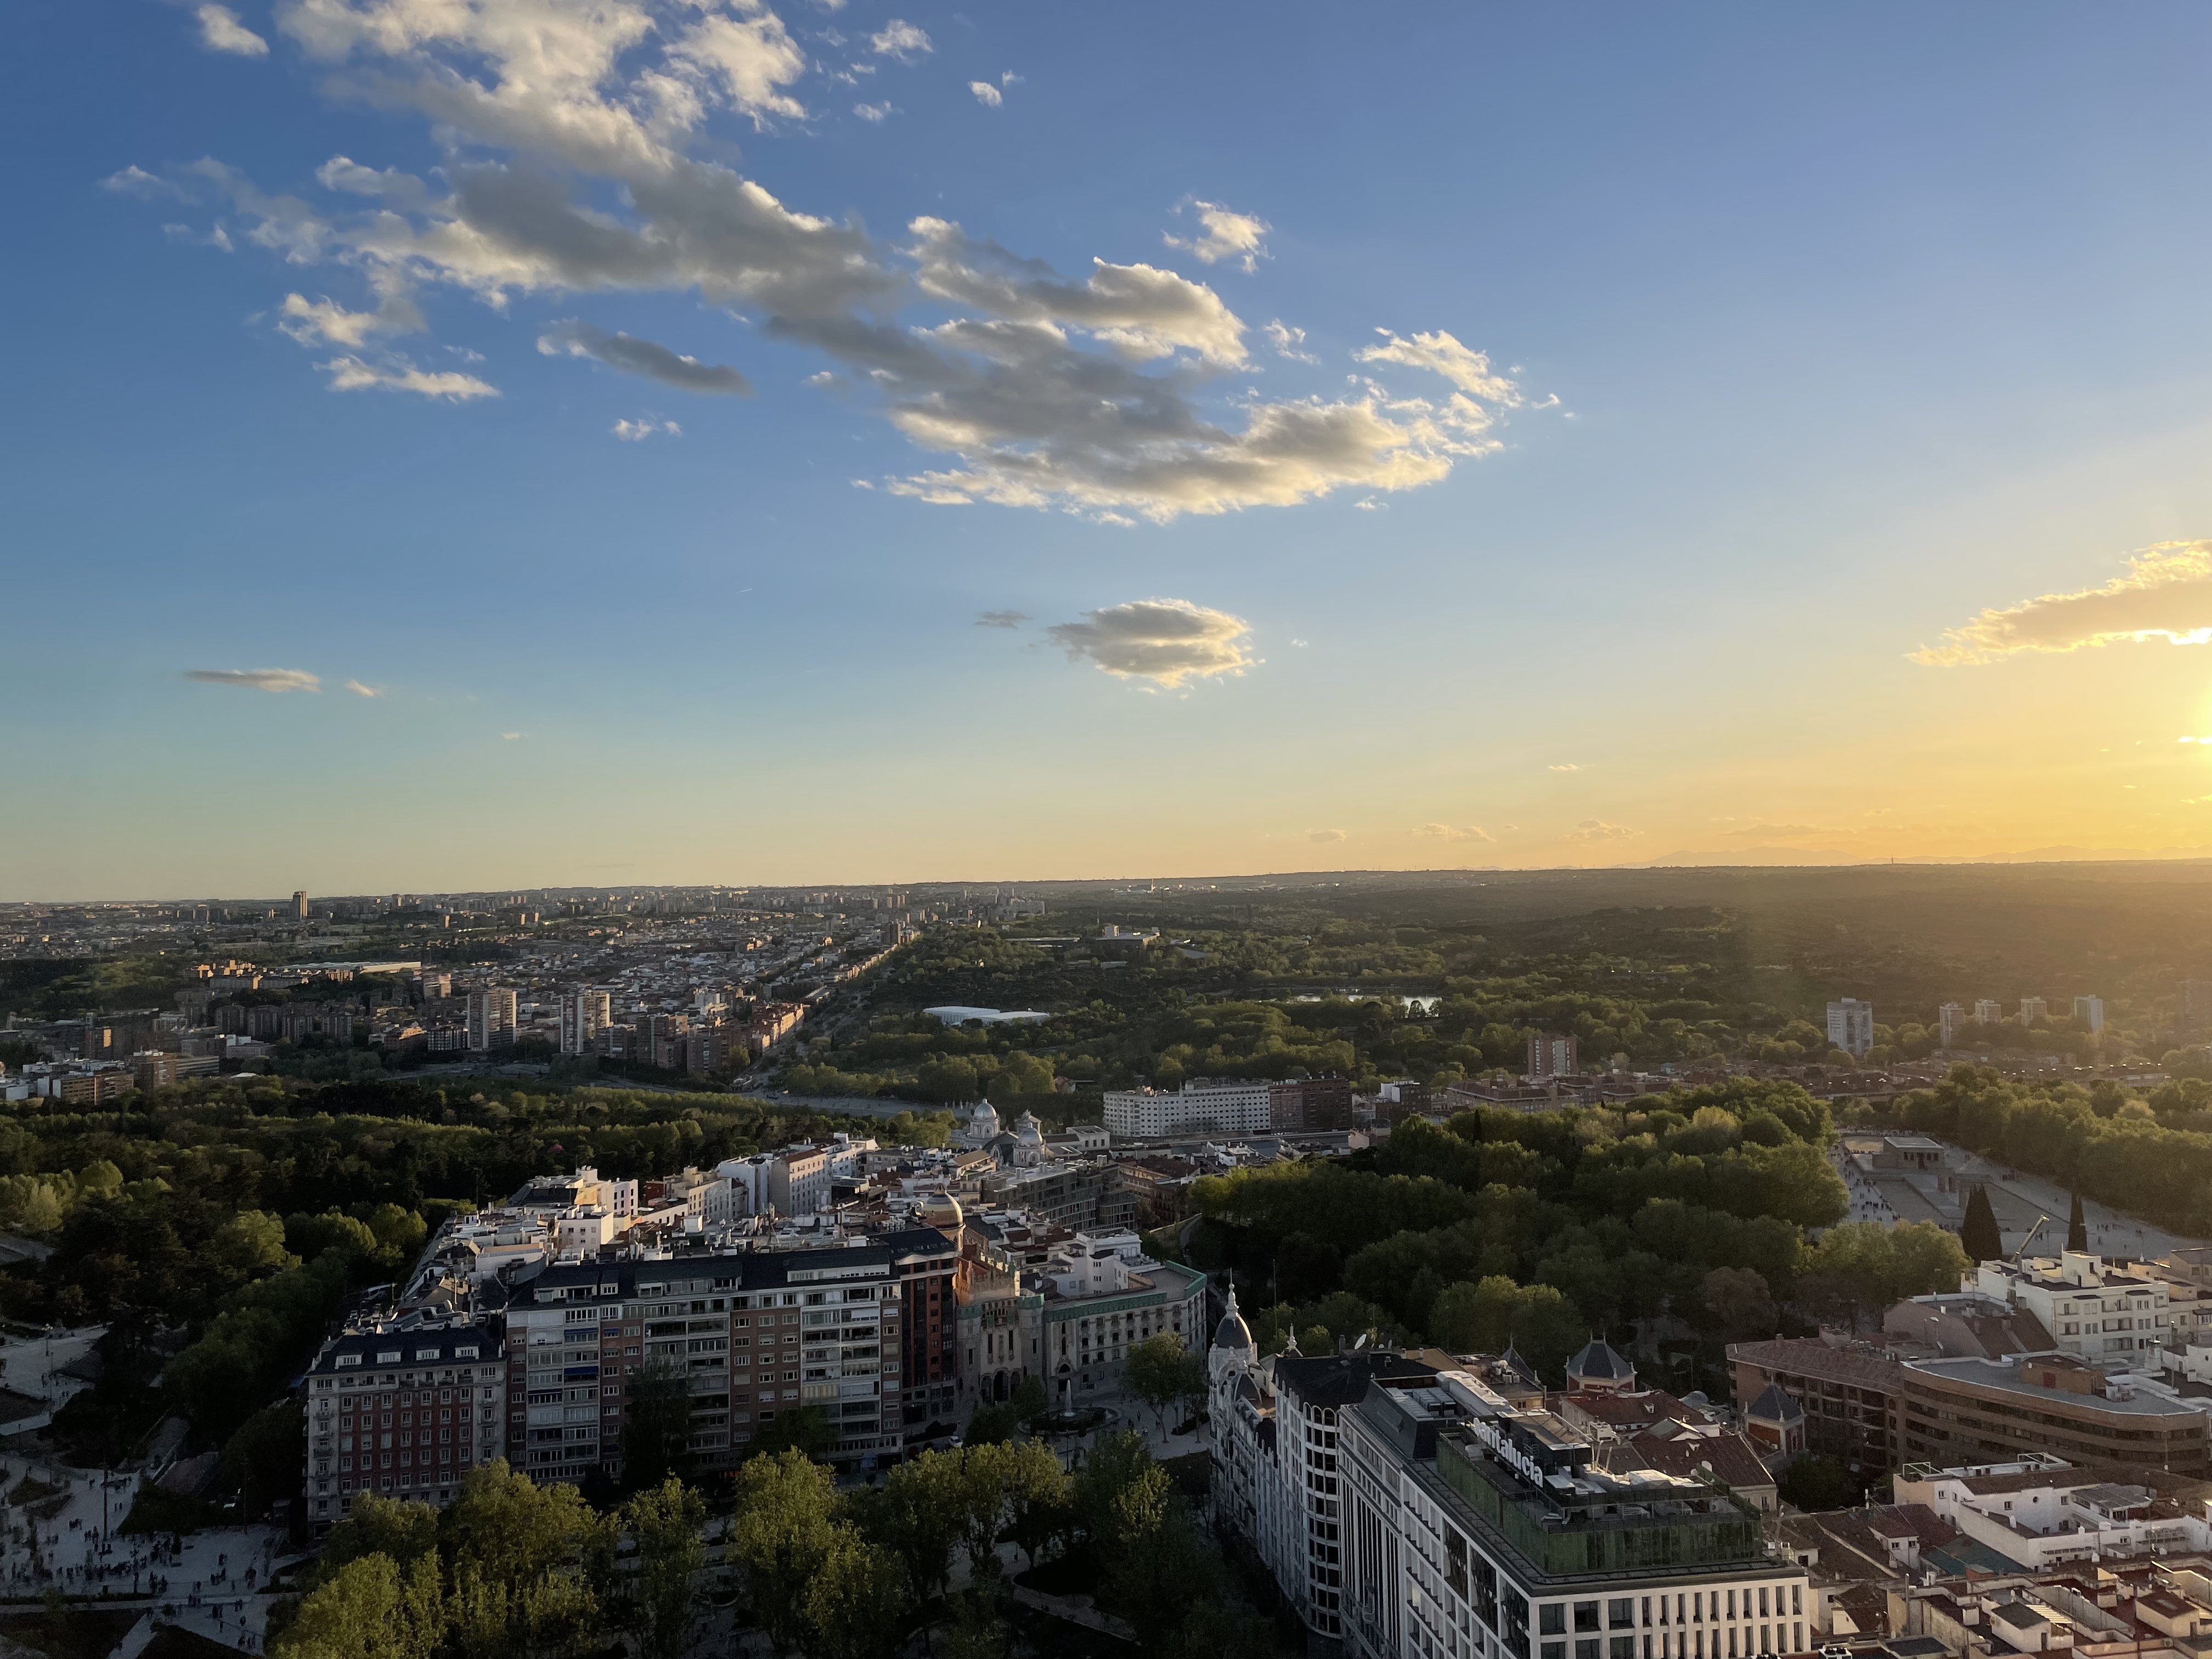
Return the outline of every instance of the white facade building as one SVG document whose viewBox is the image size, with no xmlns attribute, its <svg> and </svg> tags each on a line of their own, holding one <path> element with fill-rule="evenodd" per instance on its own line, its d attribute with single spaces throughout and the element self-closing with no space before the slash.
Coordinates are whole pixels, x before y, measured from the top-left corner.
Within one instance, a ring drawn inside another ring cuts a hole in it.
<svg viewBox="0 0 2212 1659">
<path fill-rule="evenodd" d="M 1874 1010 L 1872 1005 L 1849 997 L 1826 1004 L 1826 1030 L 1829 1044 L 1857 1058 L 1863 1058 L 1874 1046 Z"/>
<path fill-rule="evenodd" d="M 466 1018 L 467 1043 L 470 1050 L 481 1053 L 512 1041 L 517 1027 L 517 997 L 514 989 L 489 985 L 468 992 Z"/>
<path fill-rule="evenodd" d="M 2149 1352 L 2162 1348 L 2170 1324 L 2171 1291 L 2166 1281 L 2142 1273 L 2111 1269 L 2096 1255 L 2069 1250 L 2058 1256 L 2011 1261 L 1995 1260 L 1979 1264 L 1965 1285 L 2033 1313 L 2050 1334 L 2057 1348 L 2108 1370 L 2157 1364 Z"/>
<path fill-rule="evenodd" d="M 1104 1127 L 1114 1137 L 1146 1139 L 1191 1131 L 1208 1131 L 1237 1134 L 1265 1133 L 1270 1127 L 1270 1091 L 1267 1080 L 1192 1079 L 1175 1091 L 1146 1089 L 1108 1092 L 1104 1097 Z"/>
</svg>

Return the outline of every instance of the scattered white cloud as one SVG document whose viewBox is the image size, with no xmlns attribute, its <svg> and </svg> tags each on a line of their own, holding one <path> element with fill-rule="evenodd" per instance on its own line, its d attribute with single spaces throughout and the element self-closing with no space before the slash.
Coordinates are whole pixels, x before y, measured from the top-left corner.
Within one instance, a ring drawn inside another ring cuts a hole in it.
<svg viewBox="0 0 2212 1659">
<path fill-rule="evenodd" d="M 1388 504 L 1371 497 L 1360 500 L 1353 504 L 1358 510 L 1368 512 L 1380 512 L 1388 510 Z"/>
<path fill-rule="evenodd" d="M 901 19 L 895 18 L 889 21 L 884 29 L 868 37 L 871 48 L 876 55 L 890 57 L 902 63 L 910 62 L 933 51 L 933 44 L 926 31 Z"/>
<path fill-rule="evenodd" d="M 244 25 L 229 6 L 216 3 L 199 4 L 195 14 L 199 25 L 203 44 L 213 50 L 244 57 L 265 57 L 270 50 L 266 40 Z"/>
<path fill-rule="evenodd" d="M 1009 629 L 1016 629 L 1030 619 L 1027 613 L 1012 610 L 995 610 L 979 612 L 973 625 L 982 628 Z"/>
<path fill-rule="evenodd" d="M 1179 599 L 1147 599 L 1086 612 L 1083 621 L 1051 626 L 1048 635 L 1073 659 L 1089 661 L 1102 671 L 1121 678 L 1142 679 L 1171 690 L 1191 679 L 1242 673 L 1258 662 L 1249 648 L 1249 623 L 1231 614 Z"/>
<path fill-rule="evenodd" d="M 1580 822 L 1568 838 L 1571 842 L 1589 842 L 1626 839 L 1640 834 L 1640 830 L 1597 819 L 1586 819 Z"/>
<path fill-rule="evenodd" d="M 992 108 L 1000 107 L 1003 103 L 1003 95 L 999 87 L 987 81 L 971 81 L 969 89 L 979 103 Z"/>
<path fill-rule="evenodd" d="M 195 669 L 184 671 L 182 677 L 189 680 L 241 687 L 279 694 L 295 691 L 320 692 L 321 684 L 319 676 L 307 671 L 283 668 L 259 668 L 256 669 Z"/>
<path fill-rule="evenodd" d="M 526 734 L 521 732 L 503 732 L 499 734 L 502 740 L 512 741 L 520 740 Z"/>
<path fill-rule="evenodd" d="M 1164 234 L 1165 245 L 1186 250 L 1204 263 L 1210 264 L 1226 259 L 1235 259 L 1249 275 L 1255 270 L 1257 259 L 1267 256 L 1263 239 L 1271 227 L 1255 216 L 1237 213 L 1220 204 L 1194 199 L 1188 204 L 1196 212 L 1203 234 L 1189 240 Z"/>
<path fill-rule="evenodd" d="M 464 399 L 496 395 L 474 375 L 435 375 L 372 349 L 379 339 L 420 326 L 411 295 L 441 286 L 504 310 L 520 299 L 565 295 L 687 296 L 745 319 L 772 340 L 817 353 L 914 446 L 939 459 L 878 486 L 915 500 L 1065 510 L 1109 524 L 1297 504 L 1346 489 L 1371 496 L 1433 483 L 1499 446 L 1489 428 L 1517 395 L 1500 376 L 1480 380 L 1492 404 L 1456 387 L 1437 398 L 1400 397 L 1368 380 L 1336 397 L 1270 401 L 1224 379 L 1249 367 L 1245 324 L 1209 285 L 1149 264 L 1099 260 L 1073 277 L 937 218 L 914 220 L 905 248 L 881 244 L 861 225 L 791 207 L 734 165 L 708 125 L 718 110 L 766 125 L 805 117 L 805 82 L 921 57 L 927 33 L 898 19 L 870 37 L 864 64 L 814 64 L 765 0 L 650 6 L 641 0 L 282 0 L 277 24 L 341 95 L 422 117 L 447 160 L 425 178 L 335 155 L 304 196 L 270 191 L 214 158 L 112 175 L 112 191 L 202 207 L 216 234 L 295 267 L 349 270 L 377 302 L 302 296 L 280 321 L 327 349 L 332 385 Z M 574 331 L 547 337 L 580 354 L 696 390 L 737 391 L 741 378 L 629 337 Z M 1265 225 L 1215 204 L 1190 204 L 1201 232 L 1189 244 L 1215 261 L 1264 255 Z M 898 313 L 918 304 L 951 308 L 951 320 L 908 328 Z M 1287 326 L 1269 348 L 1304 349 Z"/>
<path fill-rule="evenodd" d="M 641 417 L 635 420 L 619 418 L 611 429 L 613 435 L 624 441 L 634 442 L 642 441 L 655 435 L 682 436 L 682 428 L 675 421 L 656 420 L 651 417 Z"/>
<path fill-rule="evenodd" d="M 360 348 L 376 332 L 409 332 L 421 326 L 421 318 L 410 303 L 398 299 L 374 312 L 351 312 L 326 297 L 313 302 L 299 293 L 288 294 L 279 309 L 278 330 L 303 345 L 328 344 Z"/>
<path fill-rule="evenodd" d="M 1276 355 L 1289 360 L 1309 363 L 1318 363 L 1319 358 L 1305 349 L 1306 331 L 1288 325 L 1279 319 L 1263 325 L 1261 331 Z"/>
<path fill-rule="evenodd" d="M 384 694 L 382 689 L 368 684 L 357 679 L 347 679 L 343 689 L 348 692 L 361 697 L 371 699 L 380 698 Z"/>
<path fill-rule="evenodd" d="M 339 392 L 374 389 L 416 393 L 429 398 L 462 403 L 501 395 L 497 389 L 475 376 L 455 371 L 424 371 L 401 358 L 390 364 L 371 364 L 356 356 L 341 356 L 317 366 L 331 375 L 330 390 Z"/>
<path fill-rule="evenodd" d="M 667 53 L 668 66 L 677 73 L 673 81 L 644 77 L 639 90 L 657 105 L 661 120 L 691 123 L 702 95 L 717 98 L 763 128 L 772 117 L 805 118 L 804 105 L 783 89 L 801 79 L 808 61 L 776 14 L 755 0 L 738 5 L 738 17 L 707 9 L 707 15 L 683 33 Z M 629 6 L 609 9 L 628 13 Z"/>
<path fill-rule="evenodd" d="M 611 334 L 586 324 L 573 321 L 562 323 L 537 340 L 537 349 L 543 355 L 592 358 L 624 373 L 638 374 L 688 392 L 750 396 L 754 389 L 746 376 L 732 366 L 701 364 L 695 357 L 678 354 L 654 342 L 617 332 Z"/>
<path fill-rule="evenodd" d="M 1585 769 L 1581 763 L 1563 763 L 1548 764 L 1547 769 L 1555 772 L 1569 773 L 1580 771 Z"/>
<path fill-rule="evenodd" d="M 890 102 L 873 103 L 860 103 L 854 106 L 854 113 L 871 124 L 880 124 L 896 111 Z"/>
<path fill-rule="evenodd" d="M 1310 641 L 1301 638 L 1292 638 L 1288 641 L 1293 647 L 1304 648 L 1310 647 Z"/>
<path fill-rule="evenodd" d="M 1342 842 L 1349 839 L 1347 833 L 1340 829 L 1321 829 L 1308 831 L 1308 840 L 1317 844 L 1328 844 Z"/>
<path fill-rule="evenodd" d="M 1389 330 L 1377 328 L 1386 343 L 1367 348 L 1355 354 L 1357 361 L 1369 363 L 1385 362 L 1430 370 L 1445 377 L 1468 396 L 1506 407 L 1518 406 L 1522 399 L 1519 388 L 1513 380 L 1492 372 L 1486 353 L 1468 348 L 1449 332 L 1419 333 L 1406 340 Z"/>
<path fill-rule="evenodd" d="M 1455 842 L 1493 842 L 1495 838 L 1479 825 L 1454 825 L 1440 823 L 1428 823 L 1415 827 L 1407 833 L 1418 837 Z"/>
<path fill-rule="evenodd" d="M 1950 666 L 1984 664 L 2025 652 L 2068 652 L 2114 642 L 2162 639 L 2177 646 L 2212 643 L 2212 539 L 2157 544 L 2130 556 L 2128 573 L 2096 588 L 2037 597 L 2008 608 L 1987 610 L 1945 635 L 1942 644 L 1911 653 L 1911 660 L 1929 665 Z"/>
</svg>

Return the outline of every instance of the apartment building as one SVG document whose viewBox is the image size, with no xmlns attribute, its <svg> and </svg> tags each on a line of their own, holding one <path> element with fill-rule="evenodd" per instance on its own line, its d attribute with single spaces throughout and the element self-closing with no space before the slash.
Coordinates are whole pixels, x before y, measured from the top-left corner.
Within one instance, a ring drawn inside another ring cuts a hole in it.
<svg viewBox="0 0 2212 1659">
<path fill-rule="evenodd" d="M 659 1260 L 554 1264 L 539 1275 L 507 1312 L 507 1442 L 509 1462 L 539 1482 L 580 1482 L 596 1468 L 619 1475 L 623 1436 L 637 1387 L 681 1383 L 689 1403 L 689 1452 L 702 1472 L 732 1468 L 752 1434 L 780 1413 L 819 1406 L 828 1415 L 842 1461 L 902 1448 L 902 1291 L 892 1249 L 876 1240 L 844 1248 L 686 1256 Z"/>
<path fill-rule="evenodd" d="M 1194 1079 L 1175 1091 L 1146 1089 L 1106 1092 L 1103 1103 L 1104 1127 L 1115 1137 L 1147 1139 L 1194 1131 L 1238 1135 L 1267 1133 L 1271 1124 L 1271 1092 L 1267 1081 Z"/>
<path fill-rule="evenodd" d="M 1731 1371 L 1733 1400 L 1741 1411 L 1748 1411 L 1771 1387 L 1778 1387 L 1803 1409 L 1806 1447 L 1812 1451 L 1837 1457 L 1850 1468 L 1872 1476 L 1888 1471 L 1901 1461 L 1897 1437 L 1897 1411 L 1903 1388 L 1904 1365 L 1892 1357 L 1856 1349 L 1836 1348 L 1815 1339 L 1781 1339 L 1729 1345 L 1726 1352 Z"/>
<path fill-rule="evenodd" d="M 2140 1268 L 2117 1268 L 2093 1253 L 2067 1250 L 2059 1256 L 1983 1262 L 1976 1269 L 1973 1285 L 1986 1296 L 2027 1310 L 2039 1320 L 2057 1349 L 2106 1369 L 2128 1370 L 2145 1359 L 2145 1352 L 2162 1347 L 2169 1325 L 2170 1287 L 2166 1280 Z"/>
<path fill-rule="evenodd" d="M 1591 1443 L 1552 1412 L 1515 1406 L 1468 1370 L 1446 1370 L 1426 1380 L 1372 1381 L 1361 1400 L 1339 1409 L 1336 1465 L 1342 1485 L 1344 1641 L 1363 1659 L 1436 1659 L 1436 1656 L 1510 1654 L 1532 1659 L 1747 1659 L 1807 1651 L 1807 1571 L 1765 1551 L 1759 1514 L 1750 1504 L 1693 1476 L 1626 1467 L 1594 1456 Z"/>
<path fill-rule="evenodd" d="M 513 989 L 495 986 L 476 988 L 468 993 L 466 1008 L 467 1047 L 472 1052 L 484 1052 L 512 1042 L 517 1028 L 517 996 Z"/>
<path fill-rule="evenodd" d="M 957 1420 L 959 1380 L 957 1273 L 960 1259 L 957 1225 L 951 1239 L 933 1227 L 908 1229 L 882 1235 L 878 1242 L 889 1251 L 901 1293 L 902 1340 L 897 1350 L 900 1421 L 908 1434 L 926 1435 L 933 1425 L 951 1425 Z"/>
<path fill-rule="evenodd" d="M 1905 1365 L 1894 1437 L 1901 1462 L 1946 1467 L 1978 1464 L 2040 1452 L 2087 1467 L 2149 1468 L 2201 1477 L 2212 1474 L 2212 1416 L 2172 1396 L 2064 1355 L 2051 1354 L 2007 1359 L 1970 1358 L 1909 1362 Z"/>
<path fill-rule="evenodd" d="M 507 1373 L 501 1336 L 486 1324 L 428 1322 L 347 1332 L 325 1342 L 303 1379 L 307 1445 L 303 1492 L 311 1526 L 319 1537 L 346 1515 L 356 1495 L 371 1490 L 387 1497 L 441 1504 L 451 1500 L 471 1468 L 500 1456 L 503 1443 L 502 1381 Z"/>
<path fill-rule="evenodd" d="M 580 1055 L 595 1053 L 594 1043 L 599 1033 L 613 1024 L 610 993 L 599 990 L 580 990 L 563 996 L 560 1001 L 560 1050 L 563 1054 Z"/>
<path fill-rule="evenodd" d="M 1158 1334 L 1174 1334 L 1187 1349 L 1197 1349 L 1203 1341 L 1206 1276 L 1194 1269 L 1146 1258 L 1136 1234 L 1079 1232 L 1070 1243 L 1056 1247 L 1036 1283 L 1043 1300 L 1045 1374 L 1055 1405 L 1077 1403 L 1116 1385 L 1130 1346 Z"/>
<path fill-rule="evenodd" d="M 1579 1067 L 1577 1039 L 1572 1035 L 1533 1032 L 1528 1039 L 1524 1076 L 1534 1080 L 1578 1075 Z"/>
</svg>

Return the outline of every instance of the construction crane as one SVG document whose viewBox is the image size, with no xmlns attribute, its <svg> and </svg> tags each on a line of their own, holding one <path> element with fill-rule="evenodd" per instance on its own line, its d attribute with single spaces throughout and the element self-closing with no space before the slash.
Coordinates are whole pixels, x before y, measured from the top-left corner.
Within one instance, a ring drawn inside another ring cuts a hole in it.
<svg viewBox="0 0 2212 1659">
<path fill-rule="evenodd" d="M 2014 1250 L 2007 1259 L 2008 1262 L 2016 1262 L 2039 1231 L 2051 1218 L 2046 1214 L 2039 1213 L 2034 1224 Z"/>
</svg>

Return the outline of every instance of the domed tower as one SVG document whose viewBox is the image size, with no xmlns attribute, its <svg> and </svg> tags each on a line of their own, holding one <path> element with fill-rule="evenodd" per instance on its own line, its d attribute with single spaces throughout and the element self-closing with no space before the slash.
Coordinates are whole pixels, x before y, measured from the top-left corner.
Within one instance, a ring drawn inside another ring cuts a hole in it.
<svg viewBox="0 0 2212 1659">
<path fill-rule="evenodd" d="M 1016 1120 L 1012 1128 L 1015 1139 L 1014 1161 L 1017 1167 L 1028 1168 L 1036 1167 L 1046 1160 L 1042 1126 L 1032 1112 L 1024 1110 Z"/>
<path fill-rule="evenodd" d="M 1225 1382 L 1232 1386 L 1235 1378 L 1253 1364 L 1255 1351 L 1252 1334 L 1239 1312 L 1233 1285 L 1229 1292 L 1224 1314 L 1216 1328 L 1207 1354 L 1209 1382 L 1218 1391 Z"/>
</svg>

